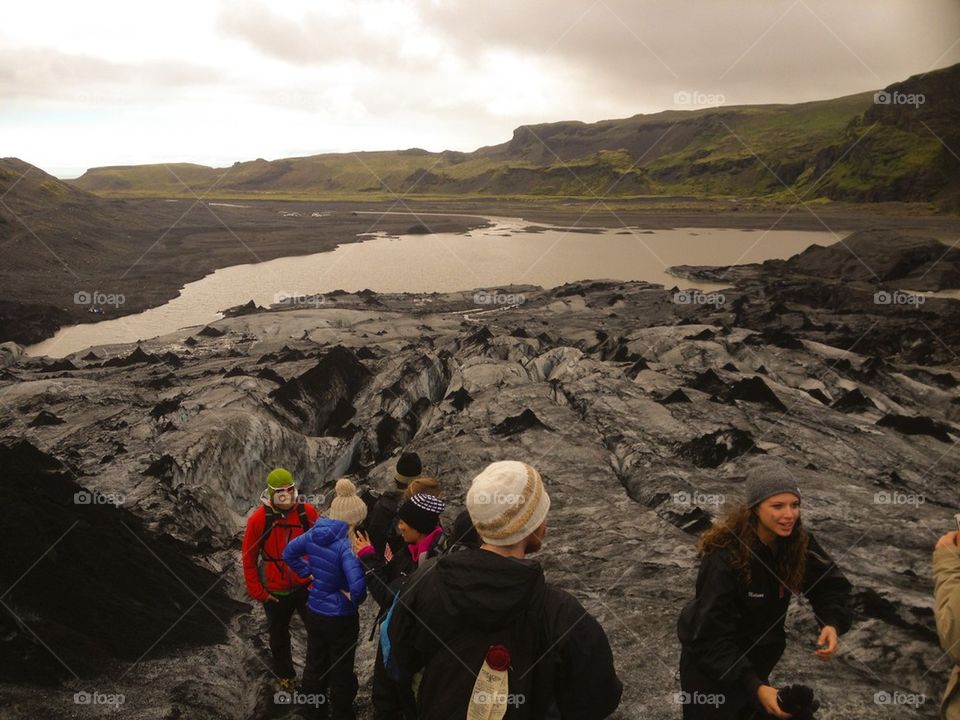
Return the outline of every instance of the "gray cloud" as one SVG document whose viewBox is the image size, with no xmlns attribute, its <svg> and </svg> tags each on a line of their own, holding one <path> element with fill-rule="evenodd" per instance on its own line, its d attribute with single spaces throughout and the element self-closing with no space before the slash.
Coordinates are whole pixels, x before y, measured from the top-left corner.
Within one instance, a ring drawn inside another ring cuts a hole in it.
<svg viewBox="0 0 960 720">
<path fill-rule="evenodd" d="M 960 61 L 960 44 L 939 58 L 960 37 L 960 4 L 953 0 L 905 1 L 850 0 L 840 3 L 833 0 L 659 0 L 641 3 L 634 0 L 554 0 L 522 4 L 493 0 L 481 4 L 460 0 L 422 5 L 424 22 L 464 52 L 476 55 L 495 45 L 532 56 L 549 56 L 569 66 L 575 79 L 594 94 L 621 93 L 641 104 L 664 105 L 677 88 L 721 92 L 742 102 L 788 102 L 821 98 L 878 88 L 907 76 Z"/>
<path fill-rule="evenodd" d="M 227 80 L 228 76 L 218 69 L 178 60 L 131 63 L 118 63 L 91 56 L 58 52 L 50 49 L 5 47 L 0 46 L 0 94 L 6 101 L 21 100 L 47 100 L 69 102 L 90 102 L 123 101 L 132 99 L 155 100 L 160 92 L 166 94 L 186 87 L 219 85 Z"/>
</svg>

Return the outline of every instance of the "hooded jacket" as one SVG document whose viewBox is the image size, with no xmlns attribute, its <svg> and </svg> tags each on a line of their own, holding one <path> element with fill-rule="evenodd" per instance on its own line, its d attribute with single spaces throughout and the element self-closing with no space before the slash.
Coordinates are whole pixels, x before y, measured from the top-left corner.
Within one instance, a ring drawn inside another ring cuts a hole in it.
<svg viewBox="0 0 960 720">
<path fill-rule="evenodd" d="M 933 564 L 935 585 L 934 596 L 934 610 L 938 634 L 942 647 L 955 664 L 942 699 L 940 717 L 944 720 L 960 720 L 960 549 L 947 547 L 935 549 L 933 557 Z"/>
<path fill-rule="evenodd" d="M 505 645 L 510 653 L 509 681 L 506 720 L 520 720 L 561 717 L 565 720 L 598 720 L 606 717 L 618 707 L 623 687 L 615 672 L 611 649 L 601 625 L 570 595 L 547 584 L 537 561 L 506 558 L 482 549 L 467 549 L 429 561 L 409 577 L 388 627 L 395 665 L 408 677 L 422 670 L 418 702 L 420 720 L 444 720 L 466 716 L 478 672 L 491 645 Z"/>
<path fill-rule="evenodd" d="M 326 518 L 320 518 L 309 531 L 289 543 L 283 553 L 283 559 L 296 574 L 304 579 L 313 576 L 309 591 L 308 607 L 316 614 L 327 616 L 345 616 L 355 614 L 366 597 L 367 588 L 362 566 L 354 553 L 347 535 L 348 527 L 346 523 Z"/>
<path fill-rule="evenodd" d="M 703 555 L 696 584 L 696 596 L 683 608 L 678 623 L 678 634 L 684 654 L 690 659 L 697 670 L 712 681 L 728 683 L 742 701 L 754 699 L 758 686 L 767 683 L 769 674 L 780 658 L 785 648 L 785 621 L 791 594 L 772 571 L 777 565 L 777 549 L 757 541 L 751 557 L 751 581 L 747 583 L 741 571 L 734 566 L 732 549 L 723 549 Z M 832 625 L 840 635 L 849 629 L 851 622 L 849 603 L 851 585 L 809 532 L 809 543 L 802 592 L 810 601 L 820 627 Z"/>
<path fill-rule="evenodd" d="M 293 539 L 303 534 L 304 530 L 300 520 L 296 505 L 288 511 L 279 511 L 273 507 L 269 494 L 265 490 L 260 499 L 261 503 L 249 517 L 242 544 L 242 557 L 245 583 L 250 596 L 261 602 L 267 601 L 270 593 L 289 593 L 305 586 L 306 581 L 294 574 L 282 559 L 282 554 L 287 544 Z M 308 503 L 302 504 L 310 524 L 317 520 L 318 514 L 314 506 Z M 268 515 L 273 515 L 274 521 L 269 536 L 263 537 Z M 263 561 L 261 565 L 261 544 L 263 551 Z"/>
</svg>

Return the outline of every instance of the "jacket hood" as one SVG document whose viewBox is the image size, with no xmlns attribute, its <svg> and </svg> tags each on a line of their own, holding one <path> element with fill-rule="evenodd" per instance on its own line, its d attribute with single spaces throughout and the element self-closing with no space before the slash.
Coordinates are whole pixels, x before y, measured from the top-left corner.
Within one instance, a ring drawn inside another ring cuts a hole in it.
<svg viewBox="0 0 960 720">
<path fill-rule="evenodd" d="M 469 549 L 441 557 L 437 562 L 438 588 L 440 600 L 451 615 L 457 615 L 480 626 L 502 626 L 517 619 L 544 590 L 545 582 L 541 566 L 535 561 L 502 557 L 486 550 Z"/>
<path fill-rule="evenodd" d="M 325 518 L 318 518 L 317 520 L 308 532 L 311 541 L 319 545 L 330 546 L 339 540 L 347 538 L 348 525 L 342 521 Z"/>
</svg>

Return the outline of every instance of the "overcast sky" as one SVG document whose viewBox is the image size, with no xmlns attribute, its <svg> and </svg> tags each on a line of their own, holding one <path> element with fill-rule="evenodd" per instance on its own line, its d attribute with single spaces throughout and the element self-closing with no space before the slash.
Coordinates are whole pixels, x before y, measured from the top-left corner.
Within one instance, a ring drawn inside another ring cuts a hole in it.
<svg viewBox="0 0 960 720">
<path fill-rule="evenodd" d="M 908 76 L 960 62 L 960 0 L 423 0 L 418 2 L 313 0 L 252 1 L 174 0 L 133 2 L 32 0 L 4 5 L 0 44 L 0 156 L 17 156 L 63 178 L 75 176 L 93 166 L 186 161 L 218 166 L 259 157 L 271 159 L 325 152 L 409 148 L 470 150 L 508 140 L 517 125 L 570 119 L 592 121 L 719 102 L 726 104 L 797 102 L 874 90 Z"/>
</svg>

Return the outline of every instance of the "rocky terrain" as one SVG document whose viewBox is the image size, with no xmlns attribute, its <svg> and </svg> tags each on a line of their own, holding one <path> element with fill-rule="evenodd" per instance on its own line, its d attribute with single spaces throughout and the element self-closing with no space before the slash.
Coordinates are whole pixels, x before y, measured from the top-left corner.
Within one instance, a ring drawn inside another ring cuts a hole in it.
<svg viewBox="0 0 960 720">
<path fill-rule="evenodd" d="M 930 551 L 958 510 L 956 445 L 960 435 L 960 301 L 901 294 L 923 275 L 954 289 L 951 255 L 935 270 L 924 252 L 895 253 L 895 238 L 866 234 L 848 240 L 871 273 L 861 277 L 838 259 L 851 251 L 840 244 L 772 264 L 726 269 L 683 268 L 677 272 L 734 283 L 720 294 L 705 295 L 636 282 L 586 281 L 548 290 L 530 287 L 498 288 L 519 297 L 515 306 L 477 306 L 471 293 L 420 295 L 333 294 L 321 309 L 239 309 L 222 321 L 134 345 L 99 347 L 58 360 L 25 357 L 12 342 L 0 347 L 0 452 L 6 472 L 0 487 L 8 513 L 0 533 L 9 552 L 0 568 L 3 634 L 0 704 L 11 718 L 285 718 L 284 709 L 273 706 L 261 609 L 248 603 L 239 569 L 239 535 L 270 468 L 283 464 L 302 480 L 302 490 L 323 506 L 337 477 L 346 474 L 379 489 L 400 447 L 416 450 L 443 482 L 455 515 L 471 478 L 491 460 L 522 459 L 541 469 L 553 500 L 542 561 L 549 580 L 571 591 L 600 619 L 611 641 L 626 692 L 616 718 L 678 718 L 676 615 L 694 590 L 696 535 L 740 498 L 745 467 L 759 454 L 782 457 L 805 490 L 804 517 L 855 585 L 856 622 L 829 666 L 814 659 L 815 629 L 808 605 L 795 602 L 788 620 L 789 644 L 774 681 L 810 683 L 824 702 L 821 718 L 936 717 L 936 700 L 950 669 L 937 644 L 931 607 Z M 369 717 L 372 606 L 364 609 L 358 664 L 363 718 Z M 897 693 L 926 696 L 922 705 L 892 708 L 876 700 Z M 884 289 L 901 293 L 894 302 L 875 301 Z"/>
</svg>

